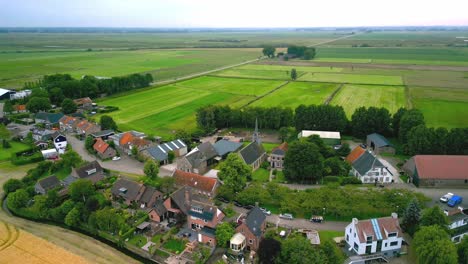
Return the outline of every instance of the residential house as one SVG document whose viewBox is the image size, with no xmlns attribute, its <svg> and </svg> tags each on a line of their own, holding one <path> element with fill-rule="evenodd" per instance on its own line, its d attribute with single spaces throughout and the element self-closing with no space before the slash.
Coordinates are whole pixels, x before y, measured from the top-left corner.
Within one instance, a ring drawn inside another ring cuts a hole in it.
<svg viewBox="0 0 468 264">
<path fill-rule="evenodd" d="M 340 132 L 328 131 L 319 131 L 303 130 L 298 134 L 298 138 L 307 137 L 309 137 L 313 135 L 317 135 L 323 140 L 325 144 L 332 146 L 339 145 L 341 144 L 341 137 Z"/>
<path fill-rule="evenodd" d="M 124 199 L 125 204 L 129 205 L 133 203 L 137 203 L 140 199 L 143 194 L 144 190 L 142 187 L 143 185 L 136 182 L 124 179 L 119 179 L 119 180 L 115 182 L 111 190 L 111 192 L 114 198 L 117 199 L 121 198 Z"/>
<path fill-rule="evenodd" d="M 395 256 L 399 254 L 401 250 L 403 239 L 403 232 L 399 224 L 397 213 L 392 213 L 390 217 L 377 218 L 366 220 L 360 220 L 353 218 L 352 222 L 345 228 L 345 241 L 349 247 L 349 251 L 353 251 L 356 255 L 375 254 L 381 254 L 384 256 Z"/>
<path fill-rule="evenodd" d="M 386 166 L 381 163 L 379 159 L 368 151 L 364 151 L 363 153 L 354 160 L 354 162 L 350 163 L 351 167 L 352 167 L 351 174 L 356 177 L 364 183 L 391 183 L 393 180 L 393 176 Z M 347 160 L 350 160 L 355 157 L 349 155 L 354 154 L 362 152 L 360 151 L 348 154 Z"/>
<path fill-rule="evenodd" d="M 100 164 L 96 161 L 92 161 L 92 162 L 86 164 L 78 168 L 73 168 L 72 171 L 71 176 L 76 179 L 87 179 L 91 181 L 94 184 L 99 181 L 105 179 L 106 175 L 103 169 Z"/>
<path fill-rule="evenodd" d="M 144 133 L 132 130 L 132 131 L 125 132 L 121 133 L 115 134 L 109 137 L 109 139 L 113 140 L 116 147 L 121 147 L 121 141 L 124 145 L 131 141 L 131 138 L 137 137 L 138 138 L 144 139 L 146 136 Z M 131 133 L 130 134 L 130 135 L 127 134 Z M 125 135 L 125 139 L 124 137 Z"/>
<path fill-rule="evenodd" d="M 283 169 L 284 167 L 284 161 L 285 155 L 288 149 L 288 143 L 286 142 L 284 142 L 272 150 L 272 152 L 269 157 L 270 163 L 271 168 L 278 169 Z"/>
<path fill-rule="evenodd" d="M 24 90 L 20 91 L 11 91 L 10 94 L 10 98 L 8 99 L 13 100 L 18 99 L 22 99 L 30 95 L 31 95 L 32 91 L 30 90 Z"/>
<path fill-rule="evenodd" d="M 32 136 L 35 141 L 47 141 L 51 140 L 55 132 L 54 130 L 37 128 L 35 128 L 31 130 Z"/>
<path fill-rule="evenodd" d="M 194 189 L 199 193 L 210 197 L 214 197 L 216 195 L 216 191 L 220 184 L 216 178 L 212 178 L 193 173 L 187 172 L 180 170 L 176 169 L 172 176 L 174 178 L 176 185 L 181 186 L 188 186 Z"/>
<path fill-rule="evenodd" d="M 114 157 L 116 154 L 116 152 L 110 145 L 100 138 L 97 138 L 93 146 L 93 148 L 96 152 L 98 156 L 102 159 L 108 159 Z"/>
<path fill-rule="evenodd" d="M 13 108 L 14 106 L 14 112 L 17 113 L 25 113 L 29 111 L 26 109 L 26 105 L 22 104 L 18 105 L 14 105 Z"/>
<path fill-rule="evenodd" d="M 108 140 L 111 136 L 115 135 L 114 131 L 112 130 L 102 130 L 104 131 L 99 131 L 95 133 L 92 133 L 91 136 L 95 139 L 99 138 L 103 140 Z"/>
<path fill-rule="evenodd" d="M 59 154 L 64 154 L 67 146 L 67 141 L 66 137 L 62 134 L 60 132 L 56 131 L 52 136 L 53 142 L 55 147 Z"/>
<path fill-rule="evenodd" d="M 163 194 L 159 191 L 154 188 L 154 187 L 143 185 L 142 188 L 143 189 L 142 194 L 139 200 L 138 201 L 140 204 L 140 208 L 144 209 L 145 208 L 151 208 L 156 204 L 158 200 L 162 201 L 163 197 Z"/>
<path fill-rule="evenodd" d="M 42 155 L 45 160 L 53 160 L 58 159 L 59 155 L 59 154 L 56 149 L 46 149 L 48 150 L 43 150 L 41 151 Z"/>
<path fill-rule="evenodd" d="M 53 175 L 39 180 L 38 180 L 36 184 L 35 185 L 35 191 L 37 194 L 41 194 L 43 195 L 47 194 L 47 192 L 58 187 L 60 187 L 62 186 L 60 181 L 59 180 L 56 176 Z"/>
<path fill-rule="evenodd" d="M 146 209 L 148 213 L 150 219 L 155 222 L 159 223 L 167 219 L 168 217 L 168 211 L 166 207 L 164 205 L 164 201 L 162 200 L 156 200 L 156 201 L 152 207 L 149 207 Z"/>
<path fill-rule="evenodd" d="M 358 158 L 366 152 L 366 149 L 363 148 L 359 146 L 357 146 L 351 151 L 345 159 L 345 161 L 349 163 L 350 164 L 354 163 Z"/>
<path fill-rule="evenodd" d="M 99 125 L 93 123 L 88 121 L 84 119 L 80 121 L 75 123 L 75 130 L 78 135 L 88 136 L 88 135 L 101 131 L 101 129 Z"/>
<path fill-rule="evenodd" d="M 247 215 L 239 220 L 240 222 L 236 228 L 236 232 L 241 234 L 245 237 L 245 241 L 241 241 L 240 245 L 245 244 L 248 251 L 257 251 L 259 247 L 260 242 L 263 238 L 266 227 L 266 217 L 262 210 L 257 206 L 256 206 L 248 212 Z M 240 248 L 238 243 L 235 248 Z M 232 243 L 230 247 L 233 247 Z"/>
<path fill-rule="evenodd" d="M 252 142 L 250 143 L 245 147 L 239 151 L 239 154 L 242 160 L 254 170 L 258 169 L 261 165 L 266 159 L 266 152 L 261 142 L 260 136 L 258 130 L 258 124 L 257 119 L 255 125 L 255 130 L 252 138 Z"/>
<path fill-rule="evenodd" d="M 242 146 L 242 143 L 238 142 L 235 142 L 224 139 L 220 139 L 222 140 L 217 141 L 213 146 L 216 151 L 218 155 L 221 159 L 225 159 L 229 153 L 235 152 L 239 150 Z"/>
<path fill-rule="evenodd" d="M 49 144 L 48 143 L 47 141 L 35 141 L 34 144 L 36 147 L 42 150 L 44 150 L 48 149 Z"/>
<path fill-rule="evenodd" d="M 59 122 L 60 130 L 64 132 L 72 132 L 74 131 L 76 126 L 75 123 L 81 121 L 81 120 L 76 117 L 64 115 L 63 117 L 59 119 Z"/>
<path fill-rule="evenodd" d="M 377 133 L 372 133 L 374 134 L 367 135 L 366 143 L 369 148 L 376 154 L 386 153 L 395 154 L 395 149 L 393 145 L 383 136 Z"/>
<path fill-rule="evenodd" d="M 455 243 L 459 243 L 465 235 L 468 235 L 468 215 L 466 214 L 464 209 L 460 207 L 456 209 L 452 210 L 448 211 L 449 210 L 444 210 L 449 222 L 449 226 L 448 226 L 451 231 L 450 233 L 451 235 L 451 240 Z"/>
<path fill-rule="evenodd" d="M 170 142 L 161 144 L 160 145 L 152 146 L 143 151 L 142 154 L 147 157 L 151 158 L 156 161 L 157 161 L 161 164 L 168 164 L 169 162 L 168 157 L 168 153 L 172 151 L 175 155 L 175 157 L 179 157 L 184 155 L 187 154 L 187 146 L 182 140 L 178 139 L 177 139 Z"/>
<path fill-rule="evenodd" d="M 413 182 L 416 186 L 445 187 L 457 187 L 468 186 L 468 172 L 467 168 L 468 160 L 468 156 L 458 155 L 416 155 L 409 159 L 402 168 L 409 177 L 411 182 Z"/>
<path fill-rule="evenodd" d="M 144 139 L 146 136 L 145 134 L 140 132 L 134 131 L 130 131 L 128 132 L 122 133 L 111 136 L 109 136 L 109 139 L 113 140 L 116 147 L 117 147 L 121 150 L 129 155 L 131 154 L 132 148 L 136 148 L 140 151 L 147 148 L 151 146 L 151 141 Z"/>
<path fill-rule="evenodd" d="M 59 124 L 59 120 L 64 116 L 63 113 L 53 113 L 39 112 L 38 114 L 37 112 L 34 118 L 36 124 L 37 123 L 43 124 L 47 127 L 45 128 L 51 128 Z"/>
<path fill-rule="evenodd" d="M 215 158 L 219 158 L 216 150 L 210 142 L 206 142 L 199 145 L 191 151 L 186 155 L 177 159 L 177 169 L 188 172 L 191 172 L 199 174 L 203 174 L 207 172 L 213 164 L 217 163 L 216 162 Z"/>
<path fill-rule="evenodd" d="M 92 110 L 93 106 L 93 101 L 88 97 L 83 97 L 85 98 L 81 98 L 73 100 L 73 101 L 77 106 L 79 109 L 88 110 L 88 111 Z"/>
</svg>

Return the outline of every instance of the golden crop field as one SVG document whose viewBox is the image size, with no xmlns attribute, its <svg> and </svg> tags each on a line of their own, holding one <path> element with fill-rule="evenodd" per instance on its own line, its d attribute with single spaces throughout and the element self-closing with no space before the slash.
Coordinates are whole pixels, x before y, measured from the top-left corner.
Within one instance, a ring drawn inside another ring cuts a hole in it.
<svg viewBox="0 0 468 264">
<path fill-rule="evenodd" d="M 22 230 L 20 230 L 13 226 L 2 222 L 0 222 L 0 264 L 13 263 L 31 264 L 40 263 L 48 263 L 52 264 L 67 263 L 81 264 L 88 263 L 86 260 L 63 249 L 53 244 Z"/>
</svg>

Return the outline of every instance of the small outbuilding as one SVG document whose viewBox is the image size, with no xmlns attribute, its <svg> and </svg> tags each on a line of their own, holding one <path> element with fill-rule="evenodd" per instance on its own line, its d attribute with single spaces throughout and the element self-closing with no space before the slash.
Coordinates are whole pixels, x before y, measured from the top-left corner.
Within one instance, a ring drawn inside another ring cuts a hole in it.
<svg viewBox="0 0 468 264">
<path fill-rule="evenodd" d="M 317 135 L 323 140 L 325 144 L 332 146 L 339 145 L 341 144 L 341 137 L 340 132 L 334 131 L 319 131 L 303 130 L 298 134 L 298 138 L 307 137 L 309 137 L 313 135 Z"/>
<path fill-rule="evenodd" d="M 383 136 L 377 133 L 372 133 L 374 134 L 367 135 L 366 143 L 369 148 L 376 154 L 387 153 L 391 154 L 395 154 L 395 149 L 393 145 Z"/>
<path fill-rule="evenodd" d="M 47 177 L 40 180 L 35 184 L 35 188 L 34 188 L 36 193 L 39 194 L 45 195 L 49 191 L 56 188 L 61 186 L 61 182 L 59 180 L 56 176 L 52 175 L 52 176 Z"/>
</svg>

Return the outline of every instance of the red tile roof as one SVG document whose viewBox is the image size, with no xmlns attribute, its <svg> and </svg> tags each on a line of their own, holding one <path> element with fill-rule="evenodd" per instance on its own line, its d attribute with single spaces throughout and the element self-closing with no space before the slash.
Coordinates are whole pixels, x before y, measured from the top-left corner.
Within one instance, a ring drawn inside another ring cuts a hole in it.
<svg viewBox="0 0 468 264">
<path fill-rule="evenodd" d="M 142 147 L 150 144 L 151 143 L 147 140 L 136 137 L 133 137 L 132 141 L 131 139 L 131 144 L 135 146 Z"/>
<path fill-rule="evenodd" d="M 186 172 L 179 170 L 175 170 L 173 176 L 177 185 L 185 186 L 189 186 L 196 189 L 206 192 L 210 193 L 213 192 L 217 184 L 217 179 L 208 177 L 193 173 Z"/>
<path fill-rule="evenodd" d="M 102 154 L 106 151 L 109 146 L 109 144 L 108 144 L 100 138 L 97 138 L 95 144 L 93 146 L 94 149 L 98 152 Z"/>
<path fill-rule="evenodd" d="M 82 105 L 86 103 L 92 103 L 92 100 L 88 97 L 84 97 L 86 98 L 81 98 L 73 100 L 76 105 Z"/>
<path fill-rule="evenodd" d="M 352 150 L 346 158 L 345 160 L 350 164 L 354 163 L 366 150 L 359 146 L 358 146 Z"/>
<path fill-rule="evenodd" d="M 26 105 L 15 105 L 14 108 L 16 111 L 25 111 L 26 109 Z"/>
<path fill-rule="evenodd" d="M 132 141 L 134 137 L 133 136 L 131 133 L 132 132 L 127 132 L 125 133 L 121 136 L 121 137 L 119 142 L 121 146 L 125 145 Z"/>
<path fill-rule="evenodd" d="M 414 155 L 415 165 L 420 179 L 451 179 L 458 180 L 463 179 L 468 180 L 468 156 L 456 155 Z"/>
<path fill-rule="evenodd" d="M 399 224 L 398 218 L 388 217 L 384 217 L 382 218 L 376 218 L 380 232 L 383 239 L 387 239 L 387 233 L 398 232 L 397 237 L 402 237 L 402 230 Z M 373 241 L 377 241 L 377 236 L 375 233 L 374 228 L 370 219 L 367 220 L 359 220 L 356 226 L 356 231 L 358 234 L 359 240 L 362 244 L 366 242 L 366 236 L 373 236 Z"/>
<path fill-rule="evenodd" d="M 272 152 L 277 149 L 284 150 L 282 151 L 287 152 L 288 148 L 288 144 L 287 142 L 283 142 L 283 143 L 279 145 L 280 146 L 274 148 L 272 151 Z"/>
</svg>

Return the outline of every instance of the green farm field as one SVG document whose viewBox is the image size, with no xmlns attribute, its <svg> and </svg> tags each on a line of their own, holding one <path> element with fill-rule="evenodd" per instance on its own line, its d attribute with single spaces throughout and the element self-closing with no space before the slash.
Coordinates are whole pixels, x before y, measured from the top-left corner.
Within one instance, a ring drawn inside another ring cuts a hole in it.
<svg viewBox="0 0 468 264">
<path fill-rule="evenodd" d="M 299 78 L 298 80 L 303 81 L 325 82 L 342 83 L 368 84 L 387 85 L 402 85 L 403 83 L 402 78 L 399 76 L 370 75 L 347 74 L 337 73 L 338 74 L 330 73 L 307 73 Z"/>
<path fill-rule="evenodd" d="M 406 107 L 404 92 L 404 86 L 389 86 L 367 85 L 354 85 L 348 84 L 343 86 L 335 96 L 331 102 L 332 105 L 342 105 L 349 119 L 356 109 L 362 106 L 368 107 L 372 106 L 377 107 L 386 107 L 391 113 L 395 113 L 400 107 Z"/>
<path fill-rule="evenodd" d="M 251 106 L 259 106 L 263 107 L 278 106 L 295 108 L 302 104 L 308 105 L 313 104 L 323 104 L 328 97 L 337 89 L 338 85 L 336 84 L 323 83 L 301 82 L 292 82 L 282 87 L 276 91 L 264 97 L 260 100 L 254 102 Z"/>
<path fill-rule="evenodd" d="M 36 80 L 47 74 L 68 73 L 77 79 L 84 75 L 90 75 L 110 77 L 139 73 L 151 73 L 157 81 L 177 78 L 183 76 L 215 69 L 223 66 L 235 64 L 257 58 L 261 53 L 260 49 L 198 49 L 194 50 L 148 50 L 88 52 L 84 51 L 50 52 L 4 53 L 0 53 L 0 86 L 8 88 L 21 88 L 25 82 Z"/>
</svg>

